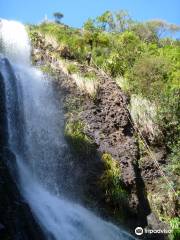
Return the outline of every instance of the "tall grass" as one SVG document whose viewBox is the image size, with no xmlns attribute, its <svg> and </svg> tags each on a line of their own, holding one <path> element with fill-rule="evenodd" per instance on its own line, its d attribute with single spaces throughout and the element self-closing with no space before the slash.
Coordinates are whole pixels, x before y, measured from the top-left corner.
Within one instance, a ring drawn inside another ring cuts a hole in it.
<svg viewBox="0 0 180 240">
<path fill-rule="evenodd" d="M 72 76 L 76 83 L 78 88 L 82 91 L 86 92 L 87 93 L 92 97 L 94 97 L 96 95 L 99 83 L 98 83 L 97 79 L 93 78 L 88 78 L 84 77 L 79 74 L 72 74 Z"/>
<path fill-rule="evenodd" d="M 162 133 L 158 124 L 157 123 L 157 110 L 155 104 L 149 100 L 148 100 L 144 98 L 139 95 L 132 95 L 131 97 L 130 106 L 130 110 L 131 116 L 136 126 L 142 133 L 144 137 L 148 139 L 152 143 L 158 140 L 162 137 Z"/>
</svg>

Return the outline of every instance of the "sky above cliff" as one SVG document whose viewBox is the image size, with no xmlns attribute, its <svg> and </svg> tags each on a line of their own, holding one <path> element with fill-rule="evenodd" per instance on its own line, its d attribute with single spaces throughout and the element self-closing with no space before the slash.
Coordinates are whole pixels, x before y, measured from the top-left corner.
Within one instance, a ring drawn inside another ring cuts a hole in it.
<svg viewBox="0 0 180 240">
<path fill-rule="evenodd" d="M 25 23 L 40 23 L 46 14 L 49 19 L 53 19 L 53 13 L 59 11 L 63 13 L 64 15 L 63 23 L 76 27 L 81 27 L 86 19 L 90 17 L 95 17 L 103 13 L 104 11 L 109 10 L 115 11 L 121 9 L 127 10 L 134 19 L 141 21 L 152 19 L 163 19 L 172 23 L 180 24 L 180 0 L 114 0 L 91 0 L 87 1 L 83 0 L 0 0 L 0 18 L 2 18 L 18 20 Z"/>
</svg>

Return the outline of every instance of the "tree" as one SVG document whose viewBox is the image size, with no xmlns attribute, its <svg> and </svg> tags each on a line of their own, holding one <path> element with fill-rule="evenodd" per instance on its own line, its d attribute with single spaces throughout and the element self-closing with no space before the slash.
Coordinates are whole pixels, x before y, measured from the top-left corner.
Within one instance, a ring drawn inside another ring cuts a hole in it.
<svg viewBox="0 0 180 240">
<path fill-rule="evenodd" d="M 118 32 L 123 32 L 129 28 L 132 22 L 132 20 L 128 12 L 123 10 L 121 10 L 115 13 L 115 30 Z"/>
<path fill-rule="evenodd" d="M 171 69 L 171 63 L 168 59 L 163 56 L 154 56 L 147 54 L 136 60 L 134 65 L 130 72 L 129 79 L 129 84 L 131 87 L 131 89 L 134 93 L 142 95 L 145 97 L 150 99 L 156 101 L 157 104 L 162 97 L 162 93 L 167 90 L 166 89 L 167 84 Z"/>
<path fill-rule="evenodd" d="M 139 23 L 138 22 L 134 23 L 131 27 L 131 30 L 136 33 L 137 37 L 138 35 L 139 37 L 142 41 L 149 43 L 150 42 L 157 43 L 158 41 L 158 37 L 151 24 L 143 23 Z"/>
<path fill-rule="evenodd" d="M 141 42 L 138 36 L 136 36 L 134 32 L 131 32 L 127 31 L 121 34 L 117 34 L 116 37 L 114 35 L 114 41 L 113 43 L 111 42 L 113 45 L 111 52 L 107 60 L 105 67 L 108 72 L 114 77 L 119 76 L 117 75 L 124 76 L 127 71 L 133 66 L 136 59 L 137 58 L 138 58 L 141 53 L 143 49 Z"/>
<path fill-rule="evenodd" d="M 84 30 L 84 38 L 86 42 L 90 45 L 92 51 L 94 44 L 95 44 L 96 46 L 99 32 L 98 28 L 96 28 L 94 20 L 90 19 L 88 19 L 84 24 L 83 26 Z"/>
<path fill-rule="evenodd" d="M 61 19 L 65 16 L 60 12 L 55 12 L 53 15 L 55 19 L 55 22 L 59 24 L 61 23 Z"/>
<path fill-rule="evenodd" d="M 100 27 L 103 31 L 107 30 L 110 30 L 114 28 L 114 24 L 113 15 L 110 11 L 106 11 L 106 12 L 101 15 L 102 16 L 97 17 L 97 23 L 101 24 L 100 25 Z"/>
<path fill-rule="evenodd" d="M 93 19 L 90 18 L 84 23 L 83 28 L 84 30 L 94 32 L 96 30 L 95 23 Z"/>
<path fill-rule="evenodd" d="M 161 38 L 166 36 L 170 33 L 171 34 L 173 34 L 179 31 L 180 29 L 180 27 L 174 24 L 171 24 L 163 20 L 151 20 L 143 23 L 139 23 L 137 22 L 133 24 L 132 23 L 131 30 L 134 31 L 140 38 L 140 39 L 146 42 L 158 42 Z"/>
<path fill-rule="evenodd" d="M 120 11 L 113 13 L 109 11 L 104 12 L 102 15 L 96 18 L 97 24 L 100 24 L 100 28 L 104 31 L 108 31 L 123 32 L 128 29 L 132 22 L 133 22 L 130 16 L 127 11 L 121 10 Z"/>
<path fill-rule="evenodd" d="M 160 19 L 156 19 L 158 20 L 153 20 L 149 21 L 146 23 L 148 27 L 149 26 L 152 29 L 157 36 L 158 38 L 162 38 L 163 36 L 168 34 L 169 33 L 177 33 L 175 32 L 180 31 L 180 26 L 178 26 L 174 24 L 172 24 Z"/>
</svg>

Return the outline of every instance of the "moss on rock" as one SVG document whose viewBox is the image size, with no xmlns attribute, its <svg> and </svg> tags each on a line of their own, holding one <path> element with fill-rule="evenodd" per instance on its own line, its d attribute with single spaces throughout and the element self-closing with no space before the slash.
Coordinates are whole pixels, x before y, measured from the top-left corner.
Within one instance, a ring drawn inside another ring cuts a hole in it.
<svg viewBox="0 0 180 240">
<path fill-rule="evenodd" d="M 102 156 L 102 160 L 104 165 L 104 170 L 99 180 L 99 185 L 102 190 L 105 203 L 109 205 L 113 210 L 114 215 L 116 219 L 122 222 L 125 215 L 124 212 L 123 207 L 127 204 L 128 198 L 128 194 L 125 189 L 122 182 L 121 177 L 121 170 L 120 166 L 116 160 L 108 153 L 104 153 Z"/>
<path fill-rule="evenodd" d="M 93 142 L 85 133 L 85 125 L 82 121 L 78 120 L 69 119 L 66 123 L 65 128 L 65 136 L 70 143 L 72 147 L 73 147 L 77 154 L 81 154 L 85 155 L 89 154 L 93 151 L 95 150 L 95 146 Z"/>
<path fill-rule="evenodd" d="M 118 202 L 123 200 L 126 199 L 127 195 L 126 191 L 123 188 L 121 178 L 121 171 L 120 167 L 118 163 L 115 159 L 113 159 L 111 155 L 107 153 L 106 153 L 102 155 L 102 159 L 104 163 L 105 169 L 100 181 L 101 186 L 105 191 L 105 197 L 107 202 L 112 201 L 115 203 L 119 203 Z"/>
</svg>

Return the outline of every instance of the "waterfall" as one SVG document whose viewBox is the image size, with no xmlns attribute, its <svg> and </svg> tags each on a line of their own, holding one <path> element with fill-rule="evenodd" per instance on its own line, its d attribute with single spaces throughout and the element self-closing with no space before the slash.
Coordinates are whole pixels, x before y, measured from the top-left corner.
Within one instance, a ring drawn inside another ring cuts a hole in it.
<svg viewBox="0 0 180 240">
<path fill-rule="evenodd" d="M 25 28 L 22 24 L 14 21 L 0 20 L 0 71 L 5 81 L 8 130 L 8 141 L 9 147 L 16 157 L 16 163 L 8 163 L 13 170 L 14 177 L 24 198 L 29 205 L 37 221 L 45 233 L 47 240 L 112 240 L 135 239 L 124 231 L 111 223 L 103 220 L 90 211 L 78 204 L 67 199 L 63 193 L 65 188 L 63 181 L 64 172 L 63 165 L 65 156 L 68 156 L 68 149 L 63 134 L 63 112 L 60 103 L 55 99 L 51 82 L 41 71 L 31 66 L 30 61 L 30 42 Z"/>
</svg>

